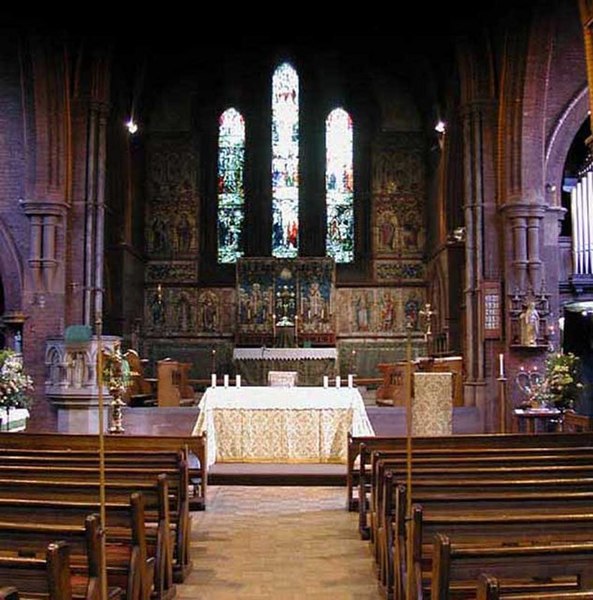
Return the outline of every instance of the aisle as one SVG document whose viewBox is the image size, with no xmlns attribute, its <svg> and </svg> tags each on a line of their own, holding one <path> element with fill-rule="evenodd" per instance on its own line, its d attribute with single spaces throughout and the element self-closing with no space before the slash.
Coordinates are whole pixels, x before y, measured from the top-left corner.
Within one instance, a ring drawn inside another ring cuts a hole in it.
<svg viewBox="0 0 593 600">
<path fill-rule="evenodd" d="M 178 586 L 178 598 L 186 600 L 260 599 L 291 600 L 378 600 L 383 597 L 378 591 L 368 544 L 359 539 L 357 533 L 357 514 L 345 511 L 345 491 L 343 487 L 282 487 L 210 486 L 208 492 L 208 508 L 206 512 L 193 513 L 192 550 L 194 569 L 185 584 Z"/>
</svg>

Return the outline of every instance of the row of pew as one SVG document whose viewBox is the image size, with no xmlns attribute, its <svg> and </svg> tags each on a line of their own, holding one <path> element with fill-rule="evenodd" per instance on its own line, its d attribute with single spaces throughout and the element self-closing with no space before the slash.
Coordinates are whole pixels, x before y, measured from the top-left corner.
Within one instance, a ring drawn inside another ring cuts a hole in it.
<svg viewBox="0 0 593 600">
<path fill-rule="evenodd" d="M 14 586 L 21 598 L 119 598 L 133 600 L 169 600 L 176 595 L 176 583 L 183 582 L 192 568 L 189 551 L 191 525 L 189 443 L 200 456 L 193 487 L 202 495 L 198 507 L 205 508 L 205 478 L 199 474 L 206 462 L 200 442 L 180 440 L 155 447 L 155 439 L 133 441 L 132 437 L 107 438 L 103 456 L 104 484 L 99 483 L 99 453 L 97 436 L 81 436 L 19 433 L 0 435 L 0 586 Z M 101 521 L 103 499 L 104 522 Z"/>
<path fill-rule="evenodd" d="M 369 540 L 380 587 L 388 599 L 445 600 L 461 598 L 593 598 L 593 434 L 577 434 L 452 436 L 445 438 L 413 438 L 410 447 L 411 476 L 408 472 L 408 452 L 406 438 L 350 438 L 349 445 L 348 509 L 357 511 L 361 539 Z"/>
</svg>

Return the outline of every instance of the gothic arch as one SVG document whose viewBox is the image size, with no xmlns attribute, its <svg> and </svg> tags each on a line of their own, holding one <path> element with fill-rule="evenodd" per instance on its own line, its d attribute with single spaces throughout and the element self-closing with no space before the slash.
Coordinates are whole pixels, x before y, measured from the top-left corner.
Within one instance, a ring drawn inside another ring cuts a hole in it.
<svg viewBox="0 0 593 600">
<path fill-rule="evenodd" d="M 17 246 L 2 218 L 0 218 L 0 275 L 4 289 L 5 307 L 5 311 L 18 311 L 23 309 L 24 272 L 21 257 L 18 251 Z"/>
<path fill-rule="evenodd" d="M 557 190 L 549 200 L 550 206 L 560 207 L 560 192 L 562 181 L 564 164 L 574 138 L 587 116 L 589 111 L 588 88 L 584 87 L 575 94 L 555 124 L 547 143 L 545 150 L 544 180 L 550 190 Z"/>
</svg>

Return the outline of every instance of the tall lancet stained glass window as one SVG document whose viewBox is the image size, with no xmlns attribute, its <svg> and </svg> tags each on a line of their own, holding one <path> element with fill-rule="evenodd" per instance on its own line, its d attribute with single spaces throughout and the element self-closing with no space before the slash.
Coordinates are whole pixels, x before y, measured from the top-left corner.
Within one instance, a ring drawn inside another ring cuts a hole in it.
<svg viewBox="0 0 593 600">
<path fill-rule="evenodd" d="M 354 260 L 354 221 L 353 198 L 353 124 L 350 115 L 343 108 L 337 108 L 330 113 L 326 120 L 326 188 L 327 226 L 326 249 L 327 255 L 333 257 L 336 263 L 348 263 Z"/>
<path fill-rule="evenodd" d="M 233 108 L 229 108 L 219 117 L 218 174 L 218 263 L 234 263 L 238 257 L 243 256 L 243 243 L 244 203 L 245 197 L 244 186 L 245 123 L 241 114 Z"/>
<path fill-rule="evenodd" d="M 273 203 L 272 252 L 273 257 L 296 257 L 298 253 L 298 238 L 299 228 L 298 211 L 299 197 L 298 182 L 299 160 L 299 84 L 297 72 L 289 63 L 284 63 L 275 70 L 272 83 L 272 199 Z"/>
</svg>

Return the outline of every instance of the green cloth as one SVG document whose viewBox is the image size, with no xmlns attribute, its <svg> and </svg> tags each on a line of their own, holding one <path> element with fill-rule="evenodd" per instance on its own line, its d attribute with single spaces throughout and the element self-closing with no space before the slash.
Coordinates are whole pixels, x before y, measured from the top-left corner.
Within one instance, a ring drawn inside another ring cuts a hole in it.
<svg viewBox="0 0 593 600">
<path fill-rule="evenodd" d="M 92 340 L 92 330 L 90 326 L 86 325 L 72 325 L 65 328 L 64 338 L 66 343 L 71 343 L 86 342 Z"/>
</svg>

